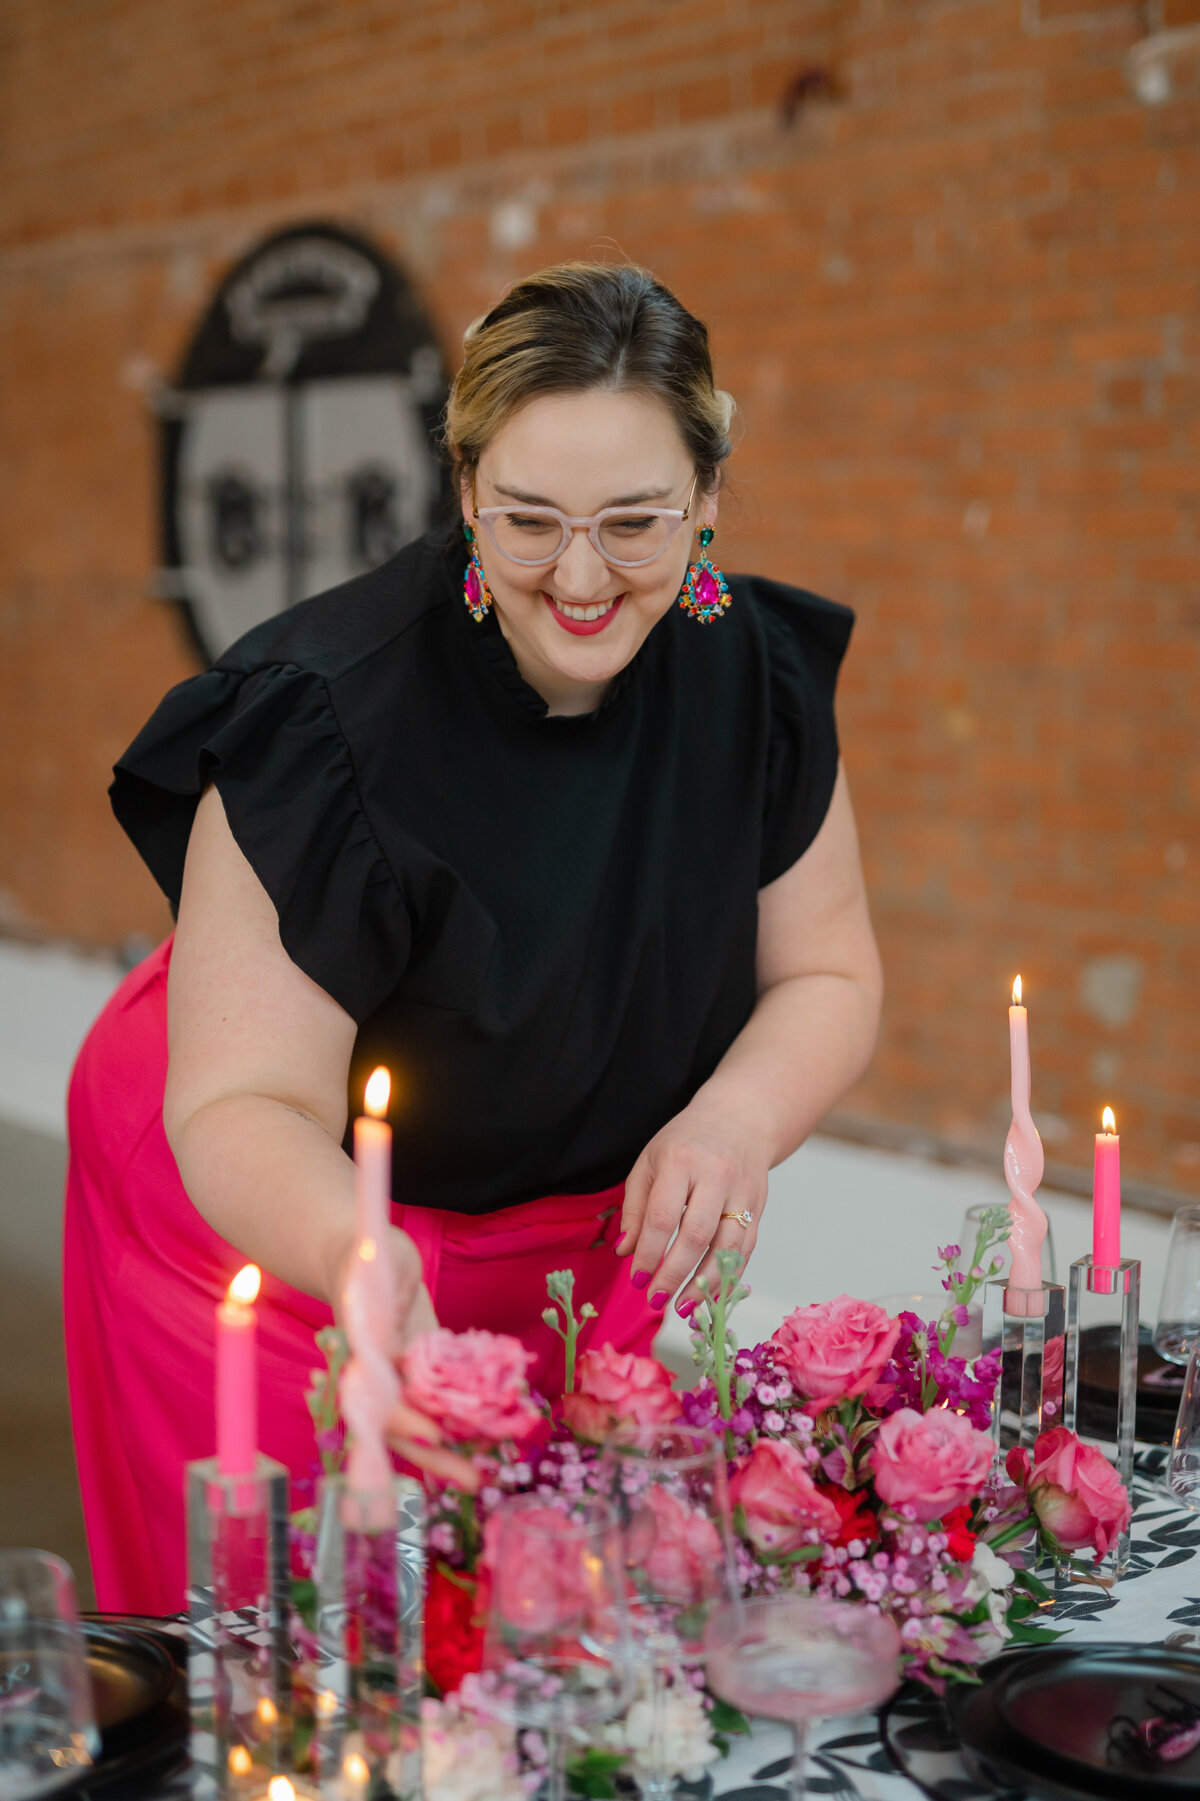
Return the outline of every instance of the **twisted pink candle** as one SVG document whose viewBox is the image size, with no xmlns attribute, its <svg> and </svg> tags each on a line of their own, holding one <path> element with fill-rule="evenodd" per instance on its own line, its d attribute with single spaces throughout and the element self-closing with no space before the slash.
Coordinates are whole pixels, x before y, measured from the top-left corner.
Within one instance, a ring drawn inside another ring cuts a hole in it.
<svg viewBox="0 0 1200 1801">
<path fill-rule="evenodd" d="M 1011 1197 L 1010 1203 L 1011 1229 L 1010 1233 L 1011 1267 L 1008 1279 L 1009 1292 L 1041 1288 L 1041 1247 L 1047 1232 L 1046 1216 L 1033 1197 L 1044 1173 L 1044 1151 L 1030 1112 L 1031 1078 L 1027 1009 L 1020 1004 L 1020 977 L 1014 983 L 1014 1003 L 1010 1008 L 1011 1089 L 1013 1117 L 1004 1148 L 1004 1170 Z M 1021 1312 L 1020 1303 L 1006 1297 L 1008 1312 Z"/>
</svg>

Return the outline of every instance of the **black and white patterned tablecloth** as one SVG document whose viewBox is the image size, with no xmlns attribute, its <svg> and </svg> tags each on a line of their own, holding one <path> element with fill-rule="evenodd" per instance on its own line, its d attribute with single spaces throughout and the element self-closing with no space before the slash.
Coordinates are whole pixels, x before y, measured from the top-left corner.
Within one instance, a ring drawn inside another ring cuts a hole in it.
<svg viewBox="0 0 1200 1801">
<path fill-rule="evenodd" d="M 1135 1478 L 1131 1568 L 1110 1593 L 1077 1582 L 1057 1596 L 1045 1622 L 1058 1630 L 1095 1639 L 1200 1646 L 1200 1515 L 1180 1507 L 1160 1484 L 1166 1450 L 1153 1449 L 1140 1454 Z M 834 1722 L 813 1733 L 809 1778 L 810 1793 L 843 1801 L 910 1801 L 921 1794 L 939 1801 L 984 1801 L 1000 1792 L 979 1787 L 966 1774 L 940 1701 L 915 1685 L 903 1691 L 880 1715 L 864 1714 Z M 786 1801 L 791 1739 L 788 1729 L 758 1721 L 750 1738 L 743 1741 L 698 1785 L 679 1785 L 682 1801 Z M 182 1801 L 191 1793 L 187 1772 L 182 1770 L 152 1796 L 140 1789 L 137 1801 Z M 1021 1801 L 1012 1789 L 1003 1791 L 1004 1801 Z"/>
</svg>

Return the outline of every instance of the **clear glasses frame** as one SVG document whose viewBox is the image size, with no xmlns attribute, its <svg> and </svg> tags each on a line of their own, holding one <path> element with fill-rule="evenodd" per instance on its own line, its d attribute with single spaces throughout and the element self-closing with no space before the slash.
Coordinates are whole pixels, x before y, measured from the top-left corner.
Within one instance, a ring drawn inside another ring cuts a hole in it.
<svg viewBox="0 0 1200 1801">
<path fill-rule="evenodd" d="M 591 516 L 570 516 L 553 507 L 510 503 L 504 506 L 478 507 L 472 481 L 472 516 L 481 523 L 496 551 L 508 561 L 523 567 L 544 567 L 558 560 L 564 552 L 575 529 L 586 528 L 589 540 L 599 555 L 610 565 L 625 568 L 642 567 L 657 560 L 664 554 L 680 526 L 689 518 L 699 474 L 694 477 L 685 506 L 681 509 L 644 506 L 636 507 L 608 507 Z M 650 556 L 632 559 L 615 557 L 603 546 L 600 536 L 602 525 L 621 518 L 632 520 L 661 519 L 667 525 L 667 539 Z M 560 538 L 552 551 L 532 558 L 516 557 L 499 542 L 496 532 L 497 521 L 511 514 L 560 525 Z"/>
</svg>

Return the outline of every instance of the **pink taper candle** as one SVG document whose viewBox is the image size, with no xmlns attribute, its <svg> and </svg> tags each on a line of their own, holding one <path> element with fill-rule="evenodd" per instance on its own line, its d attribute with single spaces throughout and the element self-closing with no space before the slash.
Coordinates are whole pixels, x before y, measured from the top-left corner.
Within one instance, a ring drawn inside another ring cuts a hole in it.
<svg viewBox="0 0 1200 1801">
<path fill-rule="evenodd" d="M 355 1120 L 354 1137 L 356 1171 L 357 1247 L 343 1290 L 343 1310 L 351 1355 L 341 1381 L 340 1394 L 349 1437 L 347 1480 L 349 1489 L 362 1500 L 372 1500 L 380 1506 L 379 1526 L 387 1526 L 385 1498 L 391 1489 L 392 1468 L 385 1438 L 385 1424 L 399 1397 L 399 1382 L 390 1356 L 396 1304 L 394 1272 L 388 1239 L 390 1221 L 391 1131 L 384 1118 L 390 1096 L 390 1079 L 386 1070 L 378 1068 L 367 1083 L 365 1100 L 368 1116 Z"/>
<path fill-rule="evenodd" d="M 1111 1267 L 1117 1265 L 1121 1259 L 1120 1238 L 1120 1139 L 1116 1131 L 1115 1116 L 1111 1107 L 1105 1107 L 1102 1116 L 1103 1131 L 1095 1136 L 1094 1186 L 1093 1193 L 1093 1262 L 1096 1266 Z"/>
<path fill-rule="evenodd" d="M 257 1266 L 248 1263 L 229 1284 L 225 1300 L 216 1308 L 216 1386 L 217 1454 L 219 1474 L 226 1476 L 252 1474 L 257 1456 L 257 1385 L 256 1316 L 253 1304 L 259 1292 L 261 1274 Z"/>
<path fill-rule="evenodd" d="M 1018 974 L 1013 986 L 1013 1003 L 1009 1008 L 1010 1036 L 1012 1119 L 1004 1150 L 1005 1178 L 1010 1191 L 1010 1233 L 1011 1267 L 1008 1282 L 1010 1289 L 1041 1289 L 1041 1248 L 1047 1232 L 1046 1216 L 1033 1197 L 1044 1173 L 1044 1151 L 1030 1112 L 1031 1080 L 1027 1009 L 1021 1004 L 1021 979 Z"/>
</svg>

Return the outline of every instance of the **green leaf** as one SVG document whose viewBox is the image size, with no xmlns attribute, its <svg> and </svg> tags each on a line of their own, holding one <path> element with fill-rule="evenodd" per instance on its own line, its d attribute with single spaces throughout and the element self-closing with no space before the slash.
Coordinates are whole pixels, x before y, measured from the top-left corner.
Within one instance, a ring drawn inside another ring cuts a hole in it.
<svg viewBox="0 0 1200 1801">
<path fill-rule="evenodd" d="M 729 1703 L 719 1698 L 714 1698 L 713 1705 L 709 1715 L 710 1726 L 714 1734 L 747 1735 L 751 1730 L 750 1722 L 743 1712 Z"/>
<path fill-rule="evenodd" d="M 1043 1627 L 1019 1623 L 1011 1627 L 1011 1638 L 1013 1642 L 1033 1644 L 1047 1644 L 1055 1642 L 1066 1634 L 1062 1632 L 1053 1631 Z"/>
<path fill-rule="evenodd" d="M 312 1580 L 305 1578 L 293 1578 L 291 1582 L 291 1597 L 292 1603 L 303 1622 L 310 1631 L 316 1631 L 317 1597 L 317 1588 Z"/>
<path fill-rule="evenodd" d="M 590 1801 L 613 1801 L 618 1794 L 615 1778 L 625 1763 L 625 1754 L 604 1751 L 590 1746 L 587 1751 L 569 1761 L 567 1768 L 567 1783 L 571 1792 L 586 1797 Z"/>
<path fill-rule="evenodd" d="M 1015 1586 L 1025 1589 L 1041 1603 L 1050 1602 L 1053 1598 L 1052 1590 L 1034 1574 L 1027 1570 L 1018 1570 L 1013 1581 Z"/>
</svg>

